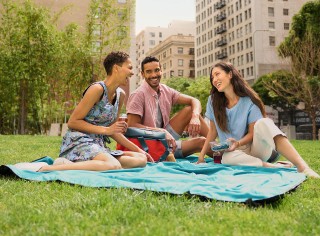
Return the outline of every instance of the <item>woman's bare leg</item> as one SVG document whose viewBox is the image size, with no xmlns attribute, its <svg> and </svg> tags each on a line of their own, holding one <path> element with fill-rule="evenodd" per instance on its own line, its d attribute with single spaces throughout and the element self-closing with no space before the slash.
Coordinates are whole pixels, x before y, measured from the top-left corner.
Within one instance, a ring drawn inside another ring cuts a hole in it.
<svg viewBox="0 0 320 236">
<path fill-rule="evenodd" d="M 277 151 L 296 166 L 298 170 L 298 172 L 302 172 L 306 174 L 308 176 L 318 178 L 320 177 L 317 173 L 313 171 L 303 159 L 287 138 L 281 135 L 277 135 L 279 136 L 274 137 L 274 139 Z"/>
<path fill-rule="evenodd" d="M 125 151 L 123 155 L 121 157 L 117 158 L 121 165 L 124 169 L 130 168 L 141 167 L 145 167 L 147 163 L 147 159 L 146 155 L 141 153 L 128 151 Z"/>
<path fill-rule="evenodd" d="M 91 160 L 79 162 L 69 163 L 71 164 L 53 165 L 43 166 L 39 171 L 39 172 L 46 171 L 67 170 L 84 170 L 97 171 L 101 171 L 117 169 L 121 169 L 122 167 L 119 161 L 115 158 L 109 154 L 101 153 L 95 157 Z"/>
</svg>

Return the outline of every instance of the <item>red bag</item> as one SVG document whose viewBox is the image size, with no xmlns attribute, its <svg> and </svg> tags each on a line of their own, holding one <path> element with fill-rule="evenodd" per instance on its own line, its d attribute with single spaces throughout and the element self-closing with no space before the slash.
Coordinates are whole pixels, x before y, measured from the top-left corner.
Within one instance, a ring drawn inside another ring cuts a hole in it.
<svg viewBox="0 0 320 236">
<path fill-rule="evenodd" d="M 159 162 L 164 161 L 167 157 L 169 153 L 169 149 L 165 136 L 165 132 L 161 132 L 161 131 L 138 128 L 129 127 L 126 132 L 125 135 L 129 140 L 151 155 L 155 162 Z M 116 149 L 119 150 L 125 151 L 129 151 L 127 148 L 117 143 Z"/>
</svg>

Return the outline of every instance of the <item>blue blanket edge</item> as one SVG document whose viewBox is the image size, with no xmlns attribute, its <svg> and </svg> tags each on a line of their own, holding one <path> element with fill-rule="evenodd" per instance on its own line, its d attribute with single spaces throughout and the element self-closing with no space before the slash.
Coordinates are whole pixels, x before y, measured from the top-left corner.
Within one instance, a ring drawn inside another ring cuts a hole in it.
<svg viewBox="0 0 320 236">
<path fill-rule="evenodd" d="M 189 156 L 188 158 L 179 160 L 175 163 L 168 162 L 164 163 L 148 163 L 147 167 L 123 170 L 116 170 L 101 172 L 100 173 L 114 174 L 113 178 L 117 179 L 121 179 L 121 174 L 130 173 L 130 172 L 135 174 L 145 169 L 154 167 L 171 169 L 175 171 L 183 171 L 188 173 L 186 174 L 195 173 L 198 175 L 205 175 L 208 170 L 213 167 L 225 170 L 238 171 L 236 170 L 248 172 L 244 174 L 251 174 L 262 170 L 263 174 L 270 173 L 275 173 L 281 175 L 290 174 L 290 176 L 285 178 L 286 180 L 291 179 L 286 186 L 282 186 L 276 193 L 266 194 L 264 196 L 244 197 L 241 193 L 238 197 L 237 194 L 231 196 L 222 194 L 217 194 L 207 193 L 202 190 L 199 192 L 194 188 L 184 192 L 175 191 L 173 188 L 165 189 L 158 189 L 151 186 L 153 185 L 147 186 L 147 180 L 144 186 L 138 185 L 130 186 L 132 185 L 117 185 L 94 186 L 91 182 L 87 184 L 87 183 L 72 180 L 59 177 L 59 172 L 69 173 L 73 173 L 76 171 L 55 171 L 54 177 L 50 176 L 53 172 L 35 172 L 16 169 L 14 165 L 2 165 L 0 169 L 0 175 L 5 175 L 4 172 L 7 172 L 7 176 L 11 170 L 11 175 L 24 179 L 36 181 L 60 181 L 90 187 L 122 187 L 143 190 L 149 190 L 159 192 L 167 192 L 173 194 L 181 194 L 188 193 L 192 195 L 197 195 L 203 197 L 222 201 L 241 202 L 245 202 L 250 201 L 257 202 L 274 198 L 282 195 L 298 187 L 303 182 L 307 179 L 304 174 L 298 173 L 295 168 L 286 169 L 288 168 L 269 168 L 242 166 L 231 166 L 219 164 L 213 164 L 212 159 L 210 158 L 206 158 L 206 162 L 212 166 L 196 165 L 192 163 L 197 160 L 197 156 Z M 54 160 L 50 157 L 46 156 L 33 161 L 34 162 L 47 162 L 50 166 Z M 90 171 L 79 171 L 91 175 L 100 172 Z M 3 168 L 9 168 L 6 170 Z"/>
</svg>

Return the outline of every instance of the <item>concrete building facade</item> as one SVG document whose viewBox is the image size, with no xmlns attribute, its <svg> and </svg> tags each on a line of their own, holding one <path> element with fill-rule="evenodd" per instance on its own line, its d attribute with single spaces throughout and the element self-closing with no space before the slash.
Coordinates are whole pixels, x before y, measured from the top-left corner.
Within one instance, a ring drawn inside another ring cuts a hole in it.
<svg viewBox="0 0 320 236">
<path fill-rule="evenodd" d="M 261 75 L 280 69 L 286 69 L 290 68 L 289 64 L 285 61 L 279 58 L 277 52 L 277 47 L 289 33 L 292 16 L 297 13 L 301 7 L 308 0 L 298 0 L 294 1 L 284 0 L 263 0 L 259 1 L 247 0 L 196 0 L 196 40 L 195 44 L 196 56 L 196 76 L 209 75 L 211 66 L 220 61 L 228 61 L 238 68 L 241 73 L 248 82 L 252 83 Z"/>
<path fill-rule="evenodd" d="M 184 77 L 195 78 L 194 48 L 194 36 L 187 36 L 180 34 L 182 35 L 174 35 L 170 36 L 165 40 L 147 52 L 147 56 L 151 55 L 156 57 L 160 60 L 162 67 L 162 72 L 163 78 L 180 77 Z"/>
</svg>

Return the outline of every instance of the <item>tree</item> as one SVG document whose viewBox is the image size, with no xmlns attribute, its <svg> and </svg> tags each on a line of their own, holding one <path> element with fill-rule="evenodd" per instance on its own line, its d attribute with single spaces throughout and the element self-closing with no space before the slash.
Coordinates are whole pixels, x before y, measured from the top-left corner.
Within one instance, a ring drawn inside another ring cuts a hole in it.
<svg viewBox="0 0 320 236">
<path fill-rule="evenodd" d="M 101 0 L 92 0 L 90 10 L 88 14 L 88 29 L 86 33 L 79 32 L 77 24 L 70 24 L 62 30 L 58 30 L 55 24 L 61 15 L 73 6 L 67 6 L 57 13 L 53 14 L 46 9 L 35 5 L 31 0 L 18 1 L 20 5 L 8 0 L 0 0 L 1 17 L 0 32 L 0 133 L 8 134 L 13 133 L 45 133 L 52 122 L 60 123 L 66 119 L 66 109 L 72 110 L 81 98 L 83 89 L 105 73 L 102 64 L 102 59 L 110 50 L 122 50 L 129 47 L 130 37 L 128 32 L 130 20 L 133 16 L 130 5 L 134 1 L 118 6 L 115 1 Z"/>
<path fill-rule="evenodd" d="M 25 1 L 20 7 L 7 1 L 3 1 L 3 8 L 0 31 L 1 39 L 0 49 L 1 65 L 1 82 L 6 85 L 6 89 L 5 96 L 12 93 L 14 97 L 9 103 L 2 102 L 3 109 L 8 109 L 8 104 L 12 104 L 13 107 L 12 112 L 17 121 L 18 133 L 22 134 L 26 133 L 27 121 L 29 119 L 37 120 L 37 109 L 37 102 L 39 88 L 45 93 L 49 87 L 45 80 L 45 75 L 53 57 L 56 45 L 54 31 L 47 19 L 47 13 L 44 9 L 34 8 L 33 4 L 29 1 Z M 4 96 L 3 101 L 9 101 Z"/>
<path fill-rule="evenodd" d="M 209 79 L 206 77 L 201 77 L 194 79 L 179 77 L 175 77 L 163 80 L 163 84 L 164 83 L 170 87 L 175 89 L 180 92 L 184 94 L 186 94 L 196 98 L 201 102 L 202 109 L 202 113 L 204 114 L 206 110 L 206 106 L 208 98 L 210 94 L 211 87 Z M 181 106 L 178 105 L 173 107 L 171 114 L 175 113 L 181 109 Z"/>
<path fill-rule="evenodd" d="M 264 104 L 273 107 L 274 109 L 291 110 L 295 108 L 299 101 L 294 97 L 287 93 L 283 94 L 282 93 L 280 97 L 274 90 L 273 84 L 277 81 L 277 83 L 281 83 L 282 87 L 286 87 L 291 83 L 292 74 L 288 71 L 281 70 L 261 76 L 253 85 L 252 88 L 258 93 Z M 288 101 L 289 100 L 292 102 L 288 103 Z"/>
<path fill-rule="evenodd" d="M 292 24 L 289 34 L 280 45 L 278 49 L 279 55 L 284 58 L 289 58 L 292 63 L 292 77 L 289 83 L 287 83 L 285 87 L 279 80 L 272 80 L 271 83 L 268 83 L 268 87 L 274 91 L 279 96 L 283 96 L 291 105 L 293 101 L 297 101 L 304 102 L 305 106 L 305 111 L 310 117 L 312 121 L 313 131 L 313 139 L 316 140 L 316 116 L 320 111 L 319 109 L 320 105 L 320 0 L 314 0 L 306 3 L 297 14 L 293 17 Z M 295 98 L 294 100 L 288 99 L 287 94 Z"/>
<path fill-rule="evenodd" d="M 66 96 L 72 100 L 77 100 L 82 95 L 77 91 L 90 81 L 90 67 L 88 66 L 90 59 L 89 50 L 84 46 L 82 38 L 76 31 L 77 27 L 74 25 L 67 26 L 66 31 L 58 31 L 54 24 L 57 16 L 51 16 L 47 9 L 35 6 L 31 1 L 27 0 L 18 5 L 9 1 L 1 0 L 1 7 L 0 44 L 0 82 L 1 87 L 0 98 L 1 120 L 0 133 L 17 133 L 21 134 L 30 133 L 43 133 L 54 120 L 56 122 L 62 118 L 64 114 L 62 106 Z M 78 94 L 73 99 L 74 94 Z"/>
<path fill-rule="evenodd" d="M 122 5 L 117 4 L 116 1 L 104 0 L 91 0 L 89 11 L 87 17 L 86 37 L 86 41 L 91 48 L 92 56 L 92 76 L 95 78 L 102 78 L 105 74 L 103 63 L 104 56 L 110 52 L 116 50 L 123 50 L 125 51 L 129 49 L 131 40 L 129 31 L 130 29 L 129 25 L 134 15 L 132 11 L 133 7 L 133 1 L 127 1 L 127 3 Z"/>
</svg>

